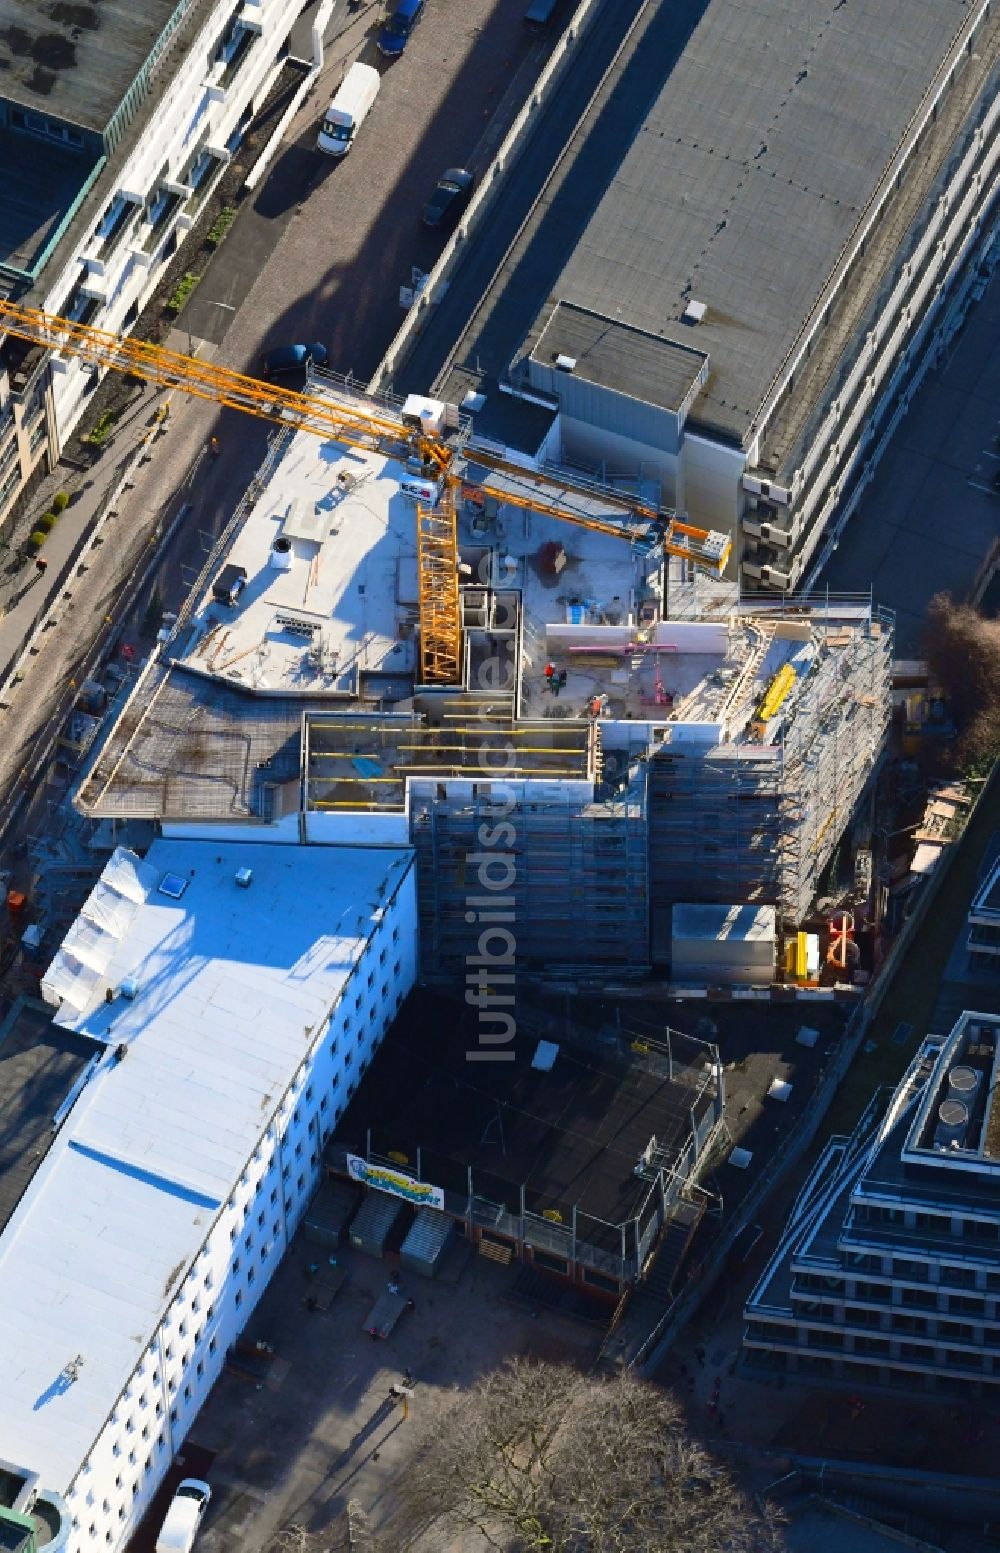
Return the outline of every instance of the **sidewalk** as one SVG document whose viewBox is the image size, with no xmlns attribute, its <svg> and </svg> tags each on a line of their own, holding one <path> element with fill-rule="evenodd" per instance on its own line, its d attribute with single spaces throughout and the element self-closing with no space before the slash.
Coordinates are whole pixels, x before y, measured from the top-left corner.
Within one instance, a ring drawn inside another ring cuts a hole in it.
<svg viewBox="0 0 1000 1553">
<path fill-rule="evenodd" d="M 138 394 L 107 444 L 101 458 L 86 472 L 60 463 L 44 479 L 11 536 L 0 580 L 0 685 L 4 681 L 35 628 L 66 587 L 66 571 L 108 506 L 108 499 L 157 425 L 157 411 L 165 399 L 165 391 L 149 389 Z M 21 560 L 19 552 L 58 491 L 68 493 L 70 501 L 39 553 L 48 564 L 44 574 L 37 570 L 32 558 Z"/>
</svg>

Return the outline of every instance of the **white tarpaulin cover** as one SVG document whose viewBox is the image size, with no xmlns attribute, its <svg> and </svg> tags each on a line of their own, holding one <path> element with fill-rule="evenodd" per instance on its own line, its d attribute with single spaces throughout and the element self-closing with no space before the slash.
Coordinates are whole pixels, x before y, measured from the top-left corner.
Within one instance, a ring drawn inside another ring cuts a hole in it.
<svg viewBox="0 0 1000 1553">
<path fill-rule="evenodd" d="M 47 1003 L 57 1006 L 65 1001 L 81 1013 L 100 992 L 104 975 L 139 908 L 156 884 L 159 873 L 125 848 L 118 848 L 112 856 L 40 983 L 42 995 Z"/>
</svg>

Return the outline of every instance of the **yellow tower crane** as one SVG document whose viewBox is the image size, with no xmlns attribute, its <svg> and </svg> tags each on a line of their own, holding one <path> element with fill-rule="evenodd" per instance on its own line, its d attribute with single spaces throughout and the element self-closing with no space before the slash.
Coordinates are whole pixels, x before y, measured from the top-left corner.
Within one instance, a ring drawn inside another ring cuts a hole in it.
<svg viewBox="0 0 1000 1553">
<path fill-rule="evenodd" d="M 456 493 L 469 462 L 487 471 L 480 487 L 501 501 L 649 548 L 657 547 L 721 575 L 731 551 L 731 537 L 683 523 L 676 515 L 614 494 L 560 481 L 558 486 L 491 452 L 409 426 L 371 398 L 352 403 L 323 394 L 300 393 L 131 337 L 109 332 L 0 299 L 0 331 L 62 355 L 78 357 L 101 369 L 127 373 L 162 387 L 176 389 L 222 407 L 240 410 L 274 424 L 395 457 L 417 454 L 434 483 L 440 482 L 440 495 L 432 505 L 417 505 L 417 526 L 421 675 L 425 683 L 454 684 L 460 677 L 461 639 Z M 573 495 L 594 506 L 596 498 L 619 516 L 603 517 L 567 504 Z"/>
</svg>

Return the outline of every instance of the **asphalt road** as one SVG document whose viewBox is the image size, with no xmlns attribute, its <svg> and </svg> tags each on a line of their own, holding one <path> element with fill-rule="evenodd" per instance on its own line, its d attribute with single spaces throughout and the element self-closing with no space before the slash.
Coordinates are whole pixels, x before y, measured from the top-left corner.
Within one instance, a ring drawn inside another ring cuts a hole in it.
<svg viewBox="0 0 1000 1553">
<path fill-rule="evenodd" d="M 402 322 L 399 288 L 411 285 L 413 269 L 427 271 L 439 255 L 446 237 L 421 227 L 420 212 L 442 171 L 456 164 L 482 170 L 480 146 L 498 109 L 512 118 L 539 71 L 546 49 L 523 26 L 524 0 L 432 0 L 401 58 L 391 63 L 378 54 L 373 40 L 383 12 L 373 5 L 347 22 L 328 50 L 322 78 L 293 123 L 284 146 L 181 317 L 180 329 L 222 347 L 218 358 L 234 368 L 254 370 L 264 349 L 277 343 L 319 340 L 327 346 L 331 368 L 368 380 Z M 378 100 L 344 159 L 327 157 L 315 147 L 319 120 L 350 62 L 359 59 L 376 67 L 382 76 Z"/>
<path fill-rule="evenodd" d="M 481 311 L 497 270 L 529 216 L 537 216 L 536 204 L 570 137 L 645 0 L 611 0 L 590 23 L 558 87 L 540 110 L 529 144 L 510 172 L 487 220 L 478 229 L 445 294 L 397 372 L 392 388 L 399 393 L 430 387 L 472 319 Z M 531 294 L 526 302 L 523 275 L 505 290 L 517 323 L 490 308 L 486 321 L 494 327 L 480 330 L 467 353 L 471 360 L 480 355 L 484 372 L 494 374 L 505 365 L 537 306 L 544 302 L 548 285 L 555 282 L 585 221 L 600 198 L 650 100 L 640 88 L 627 95 L 618 94 L 619 113 L 609 125 L 603 116 L 595 128 L 587 158 L 573 160 L 555 181 L 559 188 L 571 183 L 540 240 L 531 249 L 540 260 L 544 274 L 536 266 L 530 278 Z M 653 63 L 653 75 L 663 75 L 663 61 Z M 549 190 L 544 203 L 547 210 L 555 190 Z"/>
<path fill-rule="evenodd" d="M 411 268 L 430 268 L 446 239 L 421 227 L 420 212 L 439 174 L 451 164 L 479 169 L 504 120 L 513 117 L 541 67 L 548 45 L 532 39 L 523 26 L 523 0 L 433 0 L 401 59 L 390 64 L 379 56 L 373 42 L 382 10 L 373 4 L 358 14 L 337 7 L 319 85 L 302 106 L 256 195 L 246 203 L 167 342 L 172 349 L 197 351 L 237 370 L 257 373 L 263 352 L 277 343 L 318 340 L 328 347 L 330 368 L 367 381 L 401 323 L 399 287 L 411 282 Z M 189 493 L 193 511 L 158 569 L 154 583 L 166 608 L 177 610 L 266 450 L 269 427 L 240 412 L 193 408 L 180 415 L 191 457 L 197 449 L 188 428 L 194 412 L 205 439 L 217 434 L 222 450 L 219 460 L 203 463 Z M 376 65 L 383 77 L 378 100 L 344 160 L 329 159 L 315 147 L 319 118 L 346 70 L 356 58 Z M 148 589 L 127 628 L 133 636 L 144 613 Z M 154 500 L 159 505 L 170 497 L 162 480 Z M 185 466 L 174 462 L 176 480 Z"/>
<path fill-rule="evenodd" d="M 430 267 L 444 240 L 421 229 L 419 213 L 436 179 L 448 164 L 472 163 L 495 138 L 504 115 L 513 116 L 536 74 L 545 51 L 523 28 L 523 0 L 433 0 L 402 58 L 391 65 L 377 57 L 373 39 L 383 9 L 372 1 L 359 12 L 338 4 L 331 26 L 322 78 L 289 130 L 286 143 L 216 256 L 169 342 L 176 349 L 196 348 L 240 369 L 253 369 L 263 349 L 279 340 L 322 339 L 330 349 L 332 366 L 361 374 L 374 367 L 399 325 L 399 286 L 410 281 L 411 266 Z M 265 451 L 268 431 L 262 423 L 176 394 L 169 429 L 84 573 L 78 574 L 60 624 L 46 633 L 44 650 L 32 659 L 7 718 L 8 737 L 0 767 L 0 789 L 7 793 L 13 774 L 30 764 L 36 746 L 109 615 L 117 620 L 120 597 L 148 554 L 150 534 L 187 501 L 191 510 L 155 575 L 164 606 L 177 609 Z M 318 118 L 354 58 L 377 62 L 384 78 L 377 104 L 348 157 L 338 164 L 314 149 Z M 134 641 L 151 591 L 147 587 L 125 626 Z M 205 460 L 205 444 L 212 433 L 222 439 L 222 457 Z"/>
<path fill-rule="evenodd" d="M 995 273 L 982 300 L 973 306 L 942 367 L 928 375 L 888 447 L 873 479 L 820 577 L 819 586 L 842 592 L 872 589 L 875 600 L 897 612 L 896 656 L 910 657 L 919 655 L 921 626 L 928 601 L 939 590 L 949 590 L 957 599 L 965 596 L 988 549 L 1000 531 L 1000 497 L 991 482 L 1000 472 L 1000 389 L 1000 284 Z"/>
</svg>

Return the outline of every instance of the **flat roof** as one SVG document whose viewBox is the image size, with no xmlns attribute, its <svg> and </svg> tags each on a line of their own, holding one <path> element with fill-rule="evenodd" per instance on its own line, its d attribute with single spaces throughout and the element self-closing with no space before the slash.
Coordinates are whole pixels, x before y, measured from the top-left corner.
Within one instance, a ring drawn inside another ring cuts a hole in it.
<svg viewBox="0 0 1000 1553">
<path fill-rule="evenodd" d="M 0 1027 L 0 1135 L 4 1141 L 0 1157 L 0 1234 L 10 1218 L 47 1153 L 54 1137 L 53 1121 L 81 1074 L 103 1047 L 83 1036 L 55 1027 L 51 1008 L 19 998 Z"/>
<path fill-rule="evenodd" d="M 678 412 L 693 393 L 707 367 L 708 355 L 693 344 L 688 345 L 661 338 L 596 312 L 565 302 L 557 303 L 530 354 L 543 365 L 550 368 L 560 356 L 572 361 L 571 374 L 609 389 Z"/>
<path fill-rule="evenodd" d="M 246 570 L 246 587 L 232 607 L 213 599 L 212 578 L 193 615 L 193 636 L 177 656 L 192 671 L 264 692 L 355 695 L 363 672 L 413 673 L 416 645 L 399 628 L 417 612 L 416 507 L 400 487 L 410 476 L 404 464 L 381 453 L 351 448 L 302 432 L 291 439 L 281 458 L 277 475 L 252 505 L 224 560 Z"/>
<path fill-rule="evenodd" d="M 0 0 L 0 96 L 17 105 L 100 133 L 105 129 L 174 13 L 188 8 L 181 0 L 143 0 L 140 6 L 132 0 L 60 0 L 41 8 L 35 0 Z"/>
<path fill-rule="evenodd" d="M 711 371 L 690 418 L 736 440 L 744 436 L 791 346 L 813 311 L 930 86 L 974 7 L 951 0 L 858 0 L 833 8 L 826 0 L 693 0 L 681 5 L 661 0 L 636 27 L 570 141 L 556 176 L 546 188 L 451 358 L 462 368 L 479 359 L 486 374 L 501 375 L 514 353 L 530 355 L 557 305 L 573 304 L 668 341 L 707 352 Z M 614 384 L 643 399 L 649 370 L 639 357 L 632 382 L 616 367 Z M 704 319 L 692 330 L 681 318 L 692 300 L 705 304 Z M 627 149 L 614 167 L 606 168 L 608 140 Z M 504 317 L 502 341 L 493 325 L 494 315 Z"/>
<path fill-rule="evenodd" d="M 409 850 L 177 842 L 160 840 L 142 862 L 121 848 L 114 854 L 73 932 L 79 951 L 101 974 L 69 981 L 76 1002 L 62 1004 L 56 1022 L 66 1030 L 107 1045 L 109 1051 L 75 1104 L 0 1240 L 0 1370 L 4 1377 L 4 1403 L 0 1413 L 0 1458 L 27 1462 L 50 1490 L 65 1493 L 309 1049 L 309 1039 L 335 1003 L 377 918 L 412 865 Z M 127 976 L 136 979 L 136 997 L 105 1002 L 104 987 L 119 989 Z M 167 873 L 185 885 L 177 899 L 158 890 Z M 249 889 L 234 883 L 240 866 L 253 870 Z M 79 1378 L 67 1383 L 65 1368 L 79 1354 Z M 128 1048 L 123 1061 L 113 1055 L 120 1043 Z"/>
<path fill-rule="evenodd" d="M 0 128 L 0 262 L 26 272 L 30 271 L 95 165 L 97 157 L 94 151 L 71 151 L 36 137 L 29 140 L 7 128 Z"/>
<path fill-rule="evenodd" d="M 922 1100 L 908 1132 L 902 1156 L 903 1165 L 937 1165 L 937 1175 L 947 1181 L 953 1171 L 960 1171 L 955 1183 L 968 1181 L 969 1174 L 988 1173 L 994 1192 L 1000 1175 L 1000 1098 L 995 1087 L 1000 1066 L 1000 1015 L 965 1010 L 940 1048 Z"/>
<path fill-rule="evenodd" d="M 714 1092 L 713 1047 L 672 1032 L 674 1067 L 653 1041 L 645 1054 L 631 1050 L 626 1039 L 615 1050 L 598 1042 L 550 1037 L 558 1049 L 550 1069 L 532 1066 L 540 1043 L 537 1035 L 518 1032 L 503 1048 L 510 1060 L 470 1061 L 469 1052 L 481 1054 L 478 1014 L 439 994 L 420 989 L 411 996 L 373 1061 L 370 1080 L 355 1096 L 335 1133 L 335 1144 L 364 1154 L 369 1128 L 373 1154 L 414 1159 L 419 1147 L 422 1179 L 466 1196 L 469 1166 L 477 1173 L 476 1195 L 517 1202 L 523 1185 L 529 1212 L 559 1211 L 568 1223 L 573 1208 L 613 1225 L 631 1220 L 647 1196 L 650 1183 L 633 1172 L 652 1137 L 666 1157 L 678 1153 L 691 1133 L 691 1108 L 701 1117 Z"/>
</svg>

